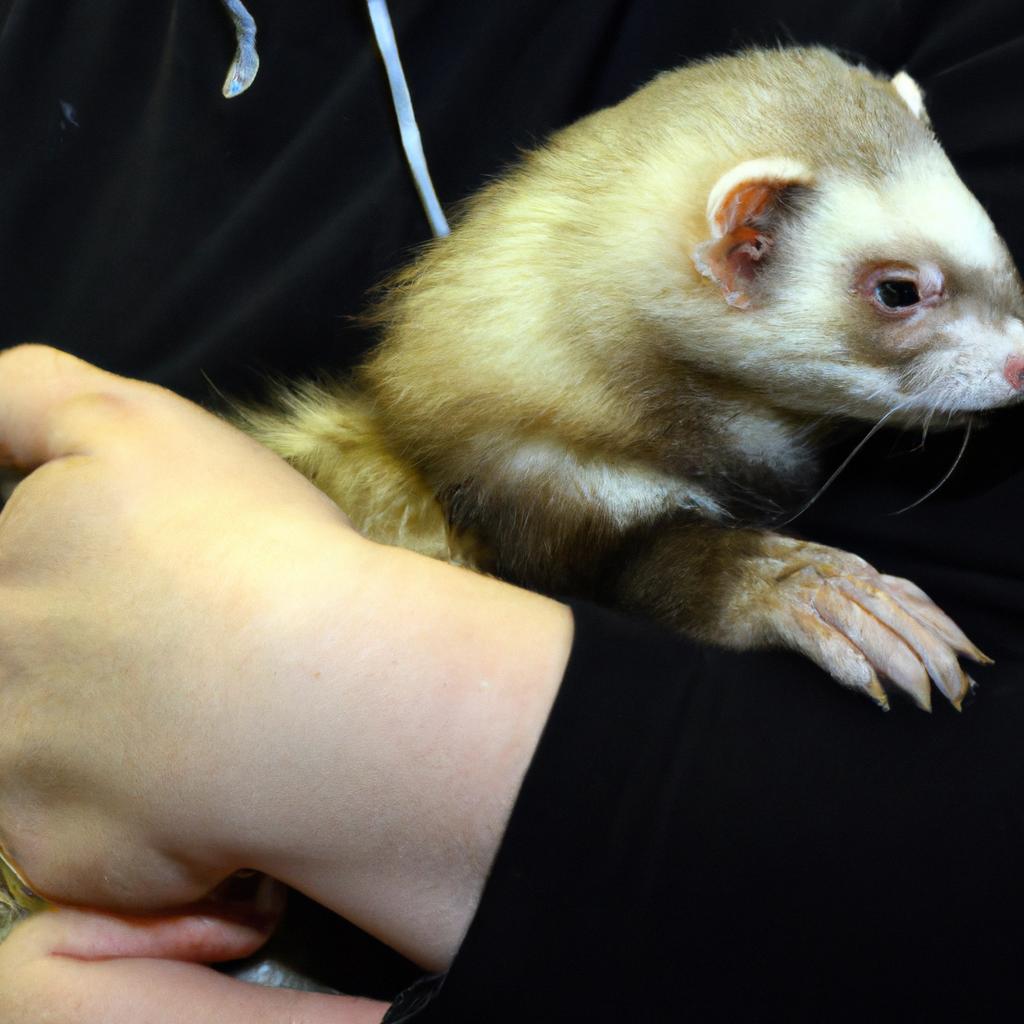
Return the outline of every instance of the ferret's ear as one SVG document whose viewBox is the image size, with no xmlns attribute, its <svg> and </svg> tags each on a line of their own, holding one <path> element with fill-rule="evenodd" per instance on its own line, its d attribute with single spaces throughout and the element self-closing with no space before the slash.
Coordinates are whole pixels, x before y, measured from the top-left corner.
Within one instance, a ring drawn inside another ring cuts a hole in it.
<svg viewBox="0 0 1024 1024">
<path fill-rule="evenodd" d="M 916 118 L 929 126 L 931 124 L 924 106 L 923 92 L 914 79 L 906 71 L 901 71 L 891 78 L 891 83 L 897 93 Z"/>
<path fill-rule="evenodd" d="M 712 238 L 694 248 L 693 263 L 702 274 L 718 284 L 730 305 L 744 309 L 752 304 L 751 285 L 774 246 L 785 195 L 796 188 L 807 188 L 813 184 L 813 176 L 802 164 L 787 158 L 763 158 L 742 163 L 721 177 L 710 191 L 707 206 L 707 216 Z"/>
</svg>

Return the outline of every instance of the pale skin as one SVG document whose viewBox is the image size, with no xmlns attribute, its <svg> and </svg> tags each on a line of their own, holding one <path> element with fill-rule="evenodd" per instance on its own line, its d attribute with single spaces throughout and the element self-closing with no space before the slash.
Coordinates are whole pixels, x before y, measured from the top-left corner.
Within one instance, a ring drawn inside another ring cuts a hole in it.
<svg viewBox="0 0 1024 1024">
<path fill-rule="evenodd" d="M 449 965 L 468 926 L 508 816 L 563 674 L 572 640 L 571 614 L 557 602 L 407 552 L 372 544 L 353 531 L 337 507 L 282 461 L 213 416 L 157 387 L 113 376 L 52 349 L 26 345 L 0 354 L 0 460 L 27 473 L 0 518 L 0 846 L 36 892 L 65 906 L 21 924 L 0 948 L 0 1020 L 169 1024 L 194 1020 L 370 1023 L 381 1019 L 386 1005 L 366 1000 L 262 989 L 219 975 L 202 964 L 247 954 L 260 946 L 273 921 L 203 902 L 234 871 L 253 868 L 296 887 L 431 970 Z"/>
</svg>

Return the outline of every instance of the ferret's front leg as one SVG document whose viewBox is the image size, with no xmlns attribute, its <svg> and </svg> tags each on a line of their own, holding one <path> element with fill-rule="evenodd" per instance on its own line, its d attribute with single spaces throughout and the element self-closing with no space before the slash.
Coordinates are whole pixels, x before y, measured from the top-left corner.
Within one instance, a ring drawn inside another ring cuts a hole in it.
<svg viewBox="0 0 1024 1024">
<path fill-rule="evenodd" d="M 988 660 L 951 620 L 918 587 L 904 579 L 883 575 L 862 559 L 844 551 L 767 532 L 725 529 L 703 524 L 672 526 L 645 541 L 619 581 L 618 598 L 626 605 L 643 610 L 689 634 L 731 647 L 785 646 L 803 653 L 843 684 L 868 694 L 883 707 L 889 706 L 879 675 L 908 693 L 923 709 L 930 709 L 930 679 L 957 709 L 973 683 L 958 664 L 958 653 L 985 664 Z"/>
</svg>

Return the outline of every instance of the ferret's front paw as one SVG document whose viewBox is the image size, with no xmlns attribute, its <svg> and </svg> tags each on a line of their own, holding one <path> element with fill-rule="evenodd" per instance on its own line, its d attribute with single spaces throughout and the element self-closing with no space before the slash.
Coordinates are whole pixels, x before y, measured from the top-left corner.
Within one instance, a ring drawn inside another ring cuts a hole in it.
<svg viewBox="0 0 1024 1024">
<path fill-rule="evenodd" d="M 761 557 L 754 559 L 762 587 L 755 587 L 757 615 L 768 632 L 785 645 L 804 653 L 843 684 L 865 692 L 886 710 L 889 702 L 878 675 L 908 693 L 924 710 L 931 710 L 930 678 L 957 710 L 974 684 L 958 664 L 958 653 L 981 663 L 991 662 L 920 588 L 904 579 L 880 574 L 863 559 L 836 549 L 775 535 L 767 538 Z"/>
</svg>

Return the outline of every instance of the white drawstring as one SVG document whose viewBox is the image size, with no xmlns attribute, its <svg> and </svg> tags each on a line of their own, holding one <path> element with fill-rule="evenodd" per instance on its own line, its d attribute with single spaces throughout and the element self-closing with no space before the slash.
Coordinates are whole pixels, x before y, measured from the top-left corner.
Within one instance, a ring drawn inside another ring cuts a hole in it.
<svg viewBox="0 0 1024 1024">
<path fill-rule="evenodd" d="M 379 52 L 384 63 L 400 132 L 401 141 L 417 192 L 434 236 L 443 238 L 449 234 L 449 227 L 431 179 L 410 95 L 398 51 L 397 44 L 386 0 L 367 0 L 370 18 Z M 259 69 L 259 58 L 255 47 L 256 23 L 240 0 L 221 0 L 235 27 L 237 48 L 222 89 L 224 97 L 234 98 L 250 87 Z"/>
<path fill-rule="evenodd" d="M 433 186 L 413 109 L 412 101 L 401 63 L 386 0 L 368 0 L 368 8 L 378 47 L 385 65 L 404 150 L 420 199 L 435 237 L 446 237 L 449 233 L 449 227 Z"/>
</svg>

